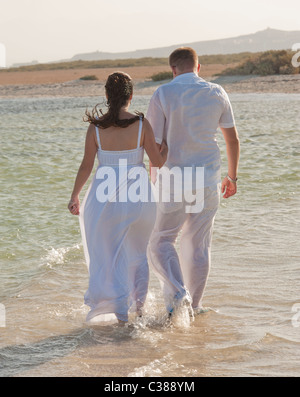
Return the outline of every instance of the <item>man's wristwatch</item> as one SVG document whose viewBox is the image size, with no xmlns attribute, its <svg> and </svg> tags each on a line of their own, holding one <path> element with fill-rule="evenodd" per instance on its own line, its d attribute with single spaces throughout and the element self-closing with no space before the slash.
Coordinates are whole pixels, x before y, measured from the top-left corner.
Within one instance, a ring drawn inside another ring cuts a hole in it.
<svg viewBox="0 0 300 397">
<path fill-rule="evenodd" d="M 227 173 L 227 176 L 226 176 L 229 181 L 233 183 L 237 183 L 238 178 L 235 179 L 231 178 Z"/>
</svg>

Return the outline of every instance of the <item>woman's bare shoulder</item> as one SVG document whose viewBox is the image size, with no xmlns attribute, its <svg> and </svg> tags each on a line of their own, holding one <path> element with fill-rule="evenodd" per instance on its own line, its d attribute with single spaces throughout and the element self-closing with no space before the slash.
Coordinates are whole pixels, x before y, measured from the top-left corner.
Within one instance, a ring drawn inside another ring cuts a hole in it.
<svg viewBox="0 0 300 397">
<path fill-rule="evenodd" d="M 144 130 L 148 131 L 152 131 L 152 128 L 150 123 L 147 118 L 144 117 L 143 122 L 143 126 Z"/>
</svg>

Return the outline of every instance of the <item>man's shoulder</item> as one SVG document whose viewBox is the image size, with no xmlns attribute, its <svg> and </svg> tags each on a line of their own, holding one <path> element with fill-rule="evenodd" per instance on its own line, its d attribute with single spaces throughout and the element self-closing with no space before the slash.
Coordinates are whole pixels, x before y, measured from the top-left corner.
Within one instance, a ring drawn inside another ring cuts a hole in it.
<svg viewBox="0 0 300 397">
<path fill-rule="evenodd" d="M 152 96 L 153 99 L 159 99 L 163 97 L 164 97 L 165 94 L 172 86 L 173 81 L 169 81 L 169 82 L 163 84 L 156 88 Z"/>
<path fill-rule="evenodd" d="M 209 89 L 210 93 L 214 95 L 222 98 L 226 100 L 228 99 L 228 96 L 226 91 L 221 85 L 217 83 L 211 82 L 206 81 L 207 86 Z"/>
<path fill-rule="evenodd" d="M 218 84 L 212 81 L 208 81 L 203 79 L 200 79 L 199 84 L 201 84 L 208 87 L 213 90 L 219 91 L 223 91 L 224 90 L 221 85 Z"/>
<path fill-rule="evenodd" d="M 185 83 L 191 84 L 198 88 L 203 89 L 210 95 L 214 95 L 225 98 L 227 94 L 225 90 L 222 86 L 218 84 L 204 79 L 200 77 L 195 75 L 191 81 Z M 158 98 L 162 98 L 169 94 L 173 94 L 175 92 L 180 92 L 185 89 L 184 86 L 181 81 L 175 79 L 170 81 L 159 86 L 155 91 L 153 95 Z"/>
</svg>

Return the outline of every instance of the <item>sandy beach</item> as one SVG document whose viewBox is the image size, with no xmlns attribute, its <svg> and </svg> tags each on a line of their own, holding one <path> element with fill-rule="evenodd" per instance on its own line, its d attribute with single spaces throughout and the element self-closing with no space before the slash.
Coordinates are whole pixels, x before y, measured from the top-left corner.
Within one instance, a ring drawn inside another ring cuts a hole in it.
<svg viewBox="0 0 300 397">
<path fill-rule="evenodd" d="M 108 75 L 117 69 L 115 68 L 100 68 L 96 69 L 77 69 L 46 71 L 20 71 L 16 72 L 0 71 L 0 98 L 57 96 L 62 97 L 101 96 L 104 94 L 104 83 Z M 259 77 L 260 76 L 227 76 L 217 77 L 215 75 L 231 65 L 202 65 L 200 73 L 200 76 L 209 81 L 215 82 L 221 85 L 226 89 L 228 93 L 249 93 L 253 92 L 270 93 L 300 93 L 300 75 L 279 75 Z M 121 69 L 130 75 L 134 81 L 135 89 L 135 93 L 139 95 L 151 95 L 159 85 L 166 82 L 152 82 L 151 75 L 161 72 L 169 71 L 169 66 L 165 66 L 126 67 Z M 80 80 L 80 78 L 87 75 L 95 75 L 98 80 L 88 81 Z"/>
</svg>

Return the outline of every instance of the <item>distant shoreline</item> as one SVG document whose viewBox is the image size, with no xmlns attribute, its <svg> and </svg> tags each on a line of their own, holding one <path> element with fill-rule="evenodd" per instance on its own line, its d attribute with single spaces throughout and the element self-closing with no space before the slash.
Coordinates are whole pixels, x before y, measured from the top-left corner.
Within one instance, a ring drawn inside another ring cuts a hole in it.
<svg viewBox="0 0 300 397">
<path fill-rule="evenodd" d="M 105 68 L 101 69 L 80 69 L 68 70 L 17 72 L 0 72 L 0 98 L 51 97 L 71 97 L 104 96 L 104 83 L 108 75 L 114 71 L 119 70 L 116 68 Z M 300 93 L 300 74 L 292 75 L 252 76 L 214 76 L 229 66 L 227 65 L 203 65 L 200 72 L 200 76 L 207 80 L 220 84 L 229 93 Z M 135 95 L 151 95 L 159 86 L 167 81 L 154 82 L 150 79 L 152 75 L 159 72 L 169 71 L 169 66 L 149 66 L 125 67 L 120 69 L 129 74 L 132 78 L 134 82 L 134 91 Z M 87 75 L 95 75 L 99 80 L 85 81 L 79 79 Z"/>
</svg>

